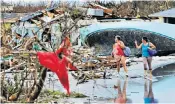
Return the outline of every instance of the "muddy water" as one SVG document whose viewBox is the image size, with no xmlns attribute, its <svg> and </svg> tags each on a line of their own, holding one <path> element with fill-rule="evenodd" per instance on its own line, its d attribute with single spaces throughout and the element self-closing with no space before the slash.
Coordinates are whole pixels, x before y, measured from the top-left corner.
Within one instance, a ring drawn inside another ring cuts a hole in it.
<svg viewBox="0 0 175 104">
<path fill-rule="evenodd" d="M 167 66 L 163 68 L 157 68 L 157 69 L 153 71 L 153 74 L 158 77 L 159 80 L 154 82 L 147 79 L 141 78 L 143 77 L 133 78 L 126 78 L 123 76 L 116 77 L 115 75 L 112 79 L 102 79 L 90 80 L 90 81 L 83 84 L 80 84 L 76 86 L 76 80 L 70 76 L 69 78 L 70 80 L 71 91 L 74 91 L 82 93 L 88 96 L 87 98 L 67 98 L 57 101 L 60 102 L 65 102 L 80 103 L 84 102 L 85 103 L 101 103 L 99 104 L 108 103 L 122 102 L 133 103 L 143 103 L 147 102 L 147 103 L 151 102 L 156 103 L 175 103 L 175 98 L 174 100 L 175 92 L 175 82 L 174 84 L 175 78 L 174 74 L 175 68 L 175 64 L 173 64 Z M 64 91 L 59 82 L 55 80 L 54 90 L 59 90 Z M 165 74 L 168 70 L 169 74 Z M 162 76 L 165 75 L 167 76 Z M 115 84 L 115 89 L 114 87 Z"/>
</svg>

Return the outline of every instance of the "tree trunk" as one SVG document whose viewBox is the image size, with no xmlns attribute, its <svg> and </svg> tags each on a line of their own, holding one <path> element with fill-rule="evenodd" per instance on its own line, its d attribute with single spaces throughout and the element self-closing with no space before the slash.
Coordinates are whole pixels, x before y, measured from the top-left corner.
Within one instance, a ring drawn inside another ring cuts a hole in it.
<svg viewBox="0 0 175 104">
<path fill-rule="evenodd" d="M 166 0 L 165 3 L 166 9 L 169 9 L 168 0 Z"/>
<path fill-rule="evenodd" d="M 34 102 L 35 99 L 37 99 L 42 89 L 46 78 L 47 72 L 47 68 L 42 67 L 44 68 L 42 68 L 41 76 L 38 83 L 36 84 L 33 91 L 30 95 L 28 99 L 28 102 Z"/>
</svg>

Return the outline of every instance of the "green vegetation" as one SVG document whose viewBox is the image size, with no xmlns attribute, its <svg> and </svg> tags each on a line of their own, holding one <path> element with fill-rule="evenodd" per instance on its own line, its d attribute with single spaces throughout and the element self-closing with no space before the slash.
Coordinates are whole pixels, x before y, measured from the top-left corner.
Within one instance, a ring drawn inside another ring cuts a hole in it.
<svg viewBox="0 0 175 104">
<path fill-rule="evenodd" d="M 68 95 L 62 92 L 58 91 L 47 90 L 43 90 L 40 94 L 40 95 L 37 102 L 40 103 L 40 102 L 45 103 L 47 103 L 51 101 L 58 101 L 59 99 L 68 97 L 73 98 L 83 98 L 88 97 L 86 95 L 79 93 L 75 92 L 71 92 L 71 93 L 72 94 Z"/>
<path fill-rule="evenodd" d="M 47 94 L 45 95 L 52 96 L 58 96 L 59 94 L 60 98 L 66 97 L 77 98 L 81 98 L 88 97 L 86 95 L 79 93 L 75 92 L 71 92 L 71 93 L 72 94 L 68 95 L 64 93 L 59 91 L 45 90 L 43 91 L 42 91 L 40 95 Z"/>
</svg>

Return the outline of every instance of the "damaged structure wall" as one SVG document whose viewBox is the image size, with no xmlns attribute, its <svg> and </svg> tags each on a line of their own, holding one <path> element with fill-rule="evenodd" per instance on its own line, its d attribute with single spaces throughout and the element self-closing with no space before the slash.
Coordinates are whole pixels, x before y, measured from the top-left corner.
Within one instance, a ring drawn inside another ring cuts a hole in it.
<svg viewBox="0 0 175 104">
<path fill-rule="evenodd" d="M 14 24 L 13 24 L 11 29 L 12 31 L 12 37 L 15 37 L 15 34 L 19 34 L 23 37 L 21 38 L 28 37 L 32 37 L 35 35 L 37 35 L 37 38 L 43 42 L 48 43 L 50 40 L 52 47 L 52 49 L 48 44 L 46 44 L 46 46 L 51 52 L 53 48 L 58 48 L 58 46 L 61 42 L 61 34 L 62 36 L 61 28 L 63 29 L 67 26 L 68 26 L 73 23 L 73 19 L 72 21 L 71 18 L 68 17 L 67 22 L 63 21 L 61 23 L 61 18 L 66 15 L 69 15 L 67 14 L 63 14 L 64 12 L 60 10 L 59 12 L 58 8 L 49 8 L 44 10 L 35 12 L 25 16 L 18 21 Z M 64 24 L 66 23 L 67 25 Z"/>
</svg>

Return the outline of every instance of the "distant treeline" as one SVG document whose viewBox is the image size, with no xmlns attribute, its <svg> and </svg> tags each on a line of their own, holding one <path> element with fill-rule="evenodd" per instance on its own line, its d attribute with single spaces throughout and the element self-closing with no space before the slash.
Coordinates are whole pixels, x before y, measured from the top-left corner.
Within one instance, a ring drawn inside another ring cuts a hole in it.
<svg viewBox="0 0 175 104">
<path fill-rule="evenodd" d="M 4 6 L 8 5 L 6 6 L 12 5 L 13 6 L 13 10 L 11 11 L 3 11 L 1 12 L 6 12 L 21 13 L 26 13 L 35 12 L 39 10 L 42 10 L 48 7 L 55 6 L 56 6 L 60 3 L 58 2 L 54 2 L 54 5 L 51 0 L 51 2 L 42 1 L 38 2 L 32 2 L 33 1 L 31 0 L 31 2 L 22 2 L 23 1 L 15 2 L 11 2 L 5 3 L 7 2 L 1 2 L 2 7 L 3 6 Z"/>
<path fill-rule="evenodd" d="M 148 16 L 150 14 L 161 11 L 166 10 L 170 8 L 174 8 L 175 6 L 175 1 L 173 0 L 160 1 L 156 1 L 152 0 L 153 1 L 121 1 L 116 3 L 116 1 L 107 2 L 101 1 L 97 1 L 96 3 L 108 8 L 110 8 L 114 10 L 114 15 L 121 17 L 127 16 L 132 17 L 139 16 L 137 15 L 142 16 Z"/>
<path fill-rule="evenodd" d="M 142 16 L 148 16 L 150 14 L 161 11 L 166 10 L 170 8 L 171 8 L 175 7 L 175 1 L 171 0 L 170 2 L 169 0 L 163 1 L 124 1 L 120 0 L 122 1 L 112 1 L 108 2 L 104 1 L 92 1 L 94 2 L 108 8 L 113 9 L 113 15 L 117 16 L 118 17 L 123 17 L 127 16 L 131 17 Z M 33 12 L 44 9 L 51 6 L 59 6 L 60 4 L 60 2 L 45 2 L 43 1 L 36 4 L 28 3 L 25 4 L 21 2 L 15 3 L 17 4 L 12 4 L 14 5 L 14 9 L 10 12 L 20 13 L 24 13 Z M 82 3 L 77 2 L 76 6 Z M 88 4 L 88 2 L 85 3 Z M 85 6 L 88 7 L 88 5 Z"/>
</svg>

